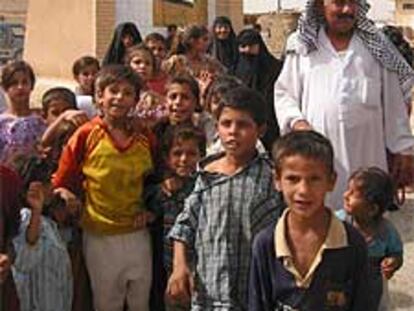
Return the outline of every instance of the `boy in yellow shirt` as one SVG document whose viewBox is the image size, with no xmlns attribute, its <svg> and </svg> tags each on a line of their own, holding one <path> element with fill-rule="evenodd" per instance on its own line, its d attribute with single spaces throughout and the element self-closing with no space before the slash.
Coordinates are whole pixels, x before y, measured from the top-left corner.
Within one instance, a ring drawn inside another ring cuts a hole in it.
<svg viewBox="0 0 414 311">
<path fill-rule="evenodd" d="M 95 307 L 99 311 L 122 310 L 125 300 L 130 310 L 148 310 L 148 303 L 151 280 L 151 250 L 149 233 L 145 227 L 148 215 L 145 209 L 142 192 L 144 179 L 153 167 L 151 151 L 151 136 L 147 133 L 132 128 L 130 114 L 133 110 L 138 99 L 141 88 L 139 77 L 130 69 L 121 65 L 112 65 L 104 68 L 99 72 L 96 82 L 96 100 L 102 114 L 80 127 L 70 139 L 61 156 L 58 169 L 53 178 L 54 188 L 65 188 L 63 198 L 71 193 L 84 193 L 84 208 L 81 215 L 81 225 L 84 232 L 83 241 L 85 261 L 90 275 Z"/>
</svg>

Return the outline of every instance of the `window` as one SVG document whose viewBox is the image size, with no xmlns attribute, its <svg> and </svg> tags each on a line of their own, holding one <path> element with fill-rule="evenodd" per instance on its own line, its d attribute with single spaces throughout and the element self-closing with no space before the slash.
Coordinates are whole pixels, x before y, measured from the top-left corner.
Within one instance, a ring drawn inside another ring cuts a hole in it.
<svg viewBox="0 0 414 311">
<path fill-rule="evenodd" d="M 404 10 L 414 10 L 414 3 L 403 3 L 402 8 Z"/>
</svg>

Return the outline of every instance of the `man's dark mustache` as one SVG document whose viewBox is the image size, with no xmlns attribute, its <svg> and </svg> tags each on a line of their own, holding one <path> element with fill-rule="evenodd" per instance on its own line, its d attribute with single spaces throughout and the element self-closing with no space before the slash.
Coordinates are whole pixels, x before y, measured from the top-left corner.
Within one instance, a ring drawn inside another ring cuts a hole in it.
<svg viewBox="0 0 414 311">
<path fill-rule="evenodd" d="M 342 15 L 338 15 L 338 19 L 341 20 L 353 20 L 355 19 L 355 15 L 349 14 L 340 14 Z"/>
</svg>

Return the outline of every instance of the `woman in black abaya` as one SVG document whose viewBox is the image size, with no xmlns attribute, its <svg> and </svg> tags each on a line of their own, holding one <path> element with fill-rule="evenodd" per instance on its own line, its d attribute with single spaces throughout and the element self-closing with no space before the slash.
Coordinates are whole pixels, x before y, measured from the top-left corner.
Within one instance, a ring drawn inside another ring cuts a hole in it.
<svg viewBox="0 0 414 311">
<path fill-rule="evenodd" d="M 274 107 L 273 91 L 274 85 L 282 69 L 282 62 L 274 57 L 268 50 L 260 34 L 255 29 L 245 29 L 239 33 L 237 38 L 239 55 L 234 74 L 248 86 L 253 89 L 261 93 L 265 98 L 267 105 L 268 116 L 267 125 L 267 130 L 265 134 L 262 138 L 262 141 L 267 150 L 270 151 L 274 142 L 279 136 L 279 128 L 276 119 Z"/>
</svg>

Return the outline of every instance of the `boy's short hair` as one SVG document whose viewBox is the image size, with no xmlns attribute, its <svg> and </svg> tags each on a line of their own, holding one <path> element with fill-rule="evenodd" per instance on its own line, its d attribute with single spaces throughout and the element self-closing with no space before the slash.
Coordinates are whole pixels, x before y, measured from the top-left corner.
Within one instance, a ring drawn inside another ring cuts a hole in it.
<svg viewBox="0 0 414 311">
<path fill-rule="evenodd" d="M 247 112 L 258 126 L 264 125 L 267 119 L 266 110 L 266 103 L 264 99 L 261 94 L 256 91 L 245 86 L 241 85 L 234 88 L 229 89 L 228 92 L 224 93 L 221 98 L 219 102 L 218 114 L 217 117 L 219 118 L 224 108 L 231 108 L 237 110 L 242 110 Z"/>
<path fill-rule="evenodd" d="M 90 56 L 83 56 L 75 61 L 72 67 L 72 72 L 74 77 L 78 76 L 81 72 L 83 70 L 87 67 L 90 66 L 96 66 L 97 70 L 101 69 L 100 68 L 100 65 L 98 60 L 94 57 Z"/>
<path fill-rule="evenodd" d="M 168 24 L 167 27 L 167 31 L 170 31 L 177 30 L 177 28 L 178 28 L 176 24 Z"/>
<path fill-rule="evenodd" d="M 129 67 L 124 65 L 116 64 L 112 64 L 103 67 L 98 73 L 95 82 L 95 88 L 96 92 L 103 92 L 105 88 L 112 84 L 121 82 L 122 81 L 126 81 L 134 87 L 136 95 L 136 99 L 138 99 L 143 85 L 141 80 L 137 73 L 136 73 Z"/>
<path fill-rule="evenodd" d="M 70 109 L 77 109 L 77 105 L 76 96 L 70 89 L 63 87 L 56 87 L 48 90 L 43 94 L 42 101 L 42 109 L 44 114 L 46 114 L 49 109 L 50 103 L 55 100 L 61 100 L 67 103 L 70 107 Z"/>
<path fill-rule="evenodd" d="M 181 125 L 174 126 L 170 131 L 167 131 L 163 138 L 161 142 L 161 151 L 163 159 L 167 159 L 169 153 L 174 143 L 178 140 L 186 141 L 188 140 L 192 140 L 196 141 L 201 156 L 203 157 L 206 152 L 206 136 L 203 130 L 199 128 L 192 125 L 185 124 Z"/>
<path fill-rule="evenodd" d="M 321 161 L 326 167 L 329 174 L 334 174 L 335 171 L 334 166 L 334 151 L 331 143 L 324 135 L 312 130 L 307 131 L 293 131 L 279 138 L 277 142 L 274 145 L 272 153 L 277 174 L 280 174 L 283 164 L 283 160 L 288 157 L 297 155 Z"/>
<path fill-rule="evenodd" d="M 177 75 L 170 78 L 167 84 L 167 92 L 170 85 L 174 84 L 178 84 L 182 85 L 184 84 L 189 86 L 190 90 L 193 95 L 195 99 L 195 106 L 198 107 L 200 106 L 200 91 L 199 86 L 196 80 L 189 74 L 180 74 L 182 75 Z"/>
<path fill-rule="evenodd" d="M 6 92 L 13 84 L 13 76 L 18 72 L 23 72 L 28 75 L 31 81 L 31 89 L 33 90 L 35 83 L 35 75 L 31 65 L 24 61 L 13 61 L 9 63 L 2 69 L 1 78 L 1 85 Z"/>
<path fill-rule="evenodd" d="M 151 33 L 146 36 L 144 41 L 146 45 L 149 41 L 154 41 L 161 42 L 165 47 L 167 46 L 167 42 L 165 37 L 161 34 L 156 32 L 152 32 L 154 33 Z"/>
<path fill-rule="evenodd" d="M 213 98 L 213 96 L 217 96 L 219 98 L 230 90 L 232 89 L 243 85 L 242 81 L 235 77 L 236 76 L 228 75 L 222 75 L 217 77 L 208 87 L 206 91 L 206 95 L 205 99 L 206 105 L 205 109 L 210 112 L 211 112 L 211 102 Z"/>
</svg>

